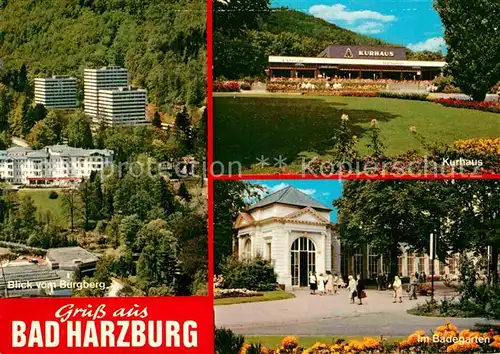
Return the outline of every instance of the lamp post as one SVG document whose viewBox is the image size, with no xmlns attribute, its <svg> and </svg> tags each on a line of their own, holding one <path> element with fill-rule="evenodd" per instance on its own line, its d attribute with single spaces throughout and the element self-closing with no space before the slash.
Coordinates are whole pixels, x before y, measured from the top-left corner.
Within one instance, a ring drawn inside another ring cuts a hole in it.
<svg viewBox="0 0 500 354">
<path fill-rule="evenodd" d="M 431 302 L 434 302 L 434 273 L 435 261 L 434 263 L 436 244 L 435 239 L 433 233 L 430 233 L 430 250 L 431 270 Z"/>
<path fill-rule="evenodd" d="M 434 262 L 436 251 L 436 239 L 434 233 L 430 233 L 429 246 L 429 256 L 431 263 L 431 302 L 434 302 L 434 278 L 435 266 Z M 425 210 L 421 213 L 426 217 L 428 217 L 432 214 L 427 210 Z"/>
</svg>

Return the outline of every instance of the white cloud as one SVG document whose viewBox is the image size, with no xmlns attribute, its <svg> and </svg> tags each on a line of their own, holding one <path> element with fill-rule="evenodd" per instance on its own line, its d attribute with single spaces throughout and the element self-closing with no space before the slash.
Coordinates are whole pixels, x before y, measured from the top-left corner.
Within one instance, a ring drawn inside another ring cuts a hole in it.
<svg viewBox="0 0 500 354">
<path fill-rule="evenodd" d="M 349 11 L 345 5 L 341 4 L 335 4 L 330 6 L 324 5 L 315 5 L 310 7 L 309 11 L 312 15 L 325 20 L 330 21 L 345 21 L 351 23 L 360 20 L 374 20 L 384 22 L 391 22 L 396 20 L 396 17 L 392 15 L 385 15 L 378 12 L 373 11 L 369 10 L 353 11 Z"/>
<path fill-rule="evenodd" d="M 329 196 L 330 194 L 330 192 L 325 192 L 320 195 L 324 196 Z"/>
<path fill-rule="evenodd" d="M 408 48 L 414 51 L 422 51 L 426 50 L 431 51 L 441 51 L 445 46 L 445 42 L 443 38 L 441 37 L 434 37 L 426 40 L 422 42 L 408 44 Z"/>
<path fill-rule="evenodd" d="M 365 23 L 360 25 L 353 28 L 351 29 L 354 31 L 363 34 L 375 34 L 383 32 L 385 27 L 383 23 L 375 22 L 367 22 Z"/>
</svg>

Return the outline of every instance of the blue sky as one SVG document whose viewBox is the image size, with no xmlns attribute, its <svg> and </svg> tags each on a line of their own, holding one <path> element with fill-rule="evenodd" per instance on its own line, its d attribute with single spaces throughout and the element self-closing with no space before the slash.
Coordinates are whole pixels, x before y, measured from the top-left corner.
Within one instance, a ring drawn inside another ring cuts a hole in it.
<svg viewBox="0 0 500 354">
<path fill-rule="evenodd" d="M 440 50 L 445 51 L 442 25 L 438 14 L 433 8 L 433 0 L 272 0 L 272 7 L 286 7 L 302 11 L 320 18 L 344 28 L 363 34 L 381 39 L 396 44 L 406 46 L 413 50 Z"/>
<path fill-rule="evenodd" d="M 342 181 L 336 180 L 254 180 L 248 182 L 265 187 L 267 190 L 267 194 L 269 194 L 290 186 L 295 187 L 326 206 L 333 209 L 332 202 L 342 196 Z M 337 213 L 334 209 L 330 215 L 331 222 L 337 222 Z"/>
</svg>

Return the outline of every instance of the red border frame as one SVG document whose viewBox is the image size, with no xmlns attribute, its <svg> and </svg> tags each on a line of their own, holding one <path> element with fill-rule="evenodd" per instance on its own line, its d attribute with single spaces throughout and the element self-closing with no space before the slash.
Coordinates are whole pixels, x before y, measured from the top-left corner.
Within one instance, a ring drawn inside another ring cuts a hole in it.
<svg viewBox="0 0 500 354">
<path fill-rule="evenodd" d="M 462 180 L 495 179 L 500 179 L 500 174 L 464 174 L 460 173 L 454 174 L 416 174 L 398 175 L 394 174 L 380 175 L 356 174 L 336 175 L 325 175 L 327 176 L 308 174 L 252 174 L 230 175 L 223 175 L 213 176 L 212 180 L 309 180 L 313 179 L 324 180 L 445 180 L 458 179 Z"/>
</svg>

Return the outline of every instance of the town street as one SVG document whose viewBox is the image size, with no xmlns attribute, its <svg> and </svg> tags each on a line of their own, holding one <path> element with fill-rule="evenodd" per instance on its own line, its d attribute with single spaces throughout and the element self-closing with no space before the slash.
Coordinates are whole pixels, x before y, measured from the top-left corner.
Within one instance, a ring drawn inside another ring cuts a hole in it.
<svg viewBox="0 0 500 354">
<path fill-rule="evenodd" d="M 249 335 L 313 335 L 318 336 L 339 335 L 360 336 L 364 335 L 375 336 L 407 336 L 416 330 L 423 329 L 427 332 L 449 320 L 460 328 L 470 328 L 476 323 L 483 323 L 487 321 L 479 319 L 434 318 L 409 315 L 405 311 L 430 298 L 421 297 L 416 301 L 410 301 L 407 296 L 403 298 L 403 303 L 392 303 L 392 291 L 384 291 L 368 290 L 364 305 L 351 304 L 346 290 L 342 290 L 340 294 L 329 296 L 311 296 L 307 290 L 297 290 L 293 299 L 222 306 L 215 306 L 215 315 L 217 327 L 229 328 L 240 334 Z M 438 300 L 442 298 L 442 294 L 437 296 Z"/>
</svg>

